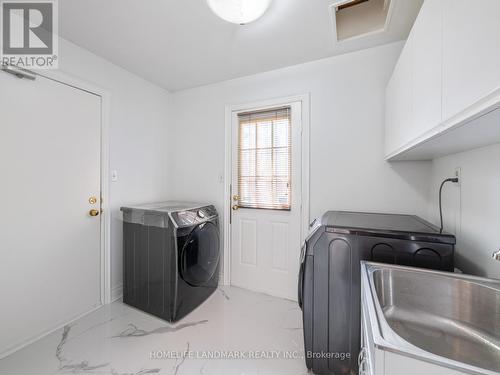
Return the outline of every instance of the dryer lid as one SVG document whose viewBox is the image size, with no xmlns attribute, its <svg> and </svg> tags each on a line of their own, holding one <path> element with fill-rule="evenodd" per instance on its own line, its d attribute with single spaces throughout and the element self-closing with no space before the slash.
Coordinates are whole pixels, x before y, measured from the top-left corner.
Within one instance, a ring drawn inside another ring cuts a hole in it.
<svg viewBox="0 0 500 375">
<path fill-rule="evenodd" d="M 197 203 L 193 202 L 171 201 L 164 201 L 162 202 L 146 203 L 121 207 L 121 211 L 137 210 L 161 213 L 168 213 L 177 211 L 181 211 L 190 210 L 206 206 L 209 204 Z"/>
<path fill-rule="evenodd" d="M 417 216 L 400 214 L 369 213 L 359 212 L 329 211 L 322 215 L 321 224 L 326 227 L 325 231 L 370 236 L 376 236 L 405 239 L 405 240 L 422 241 L 452 244 L 457 243 L 454 235 L 447 233 L 441 233 L 437 227 Z"/>
<path fill-rule="evenodd" d="M 175 228 L 193 226 L 211 220 L 217 217 L 217 212 L 214 206 L 208 204 L 189 202 L 169 201 L 161 202 L 133 205 L 121 207 L 123 214 L 123 220 L 127 222 L 150 226 L 167 228 L 169 225 L 170 220 Z"/>
</svg>

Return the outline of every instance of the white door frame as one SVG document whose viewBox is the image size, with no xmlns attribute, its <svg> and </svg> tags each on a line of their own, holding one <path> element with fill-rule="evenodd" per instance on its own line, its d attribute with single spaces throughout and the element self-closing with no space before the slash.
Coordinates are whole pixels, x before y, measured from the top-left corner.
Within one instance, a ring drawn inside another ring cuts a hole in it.
<svg viewBox="0 0 500 375">
<path fill-rule="evenodd" d="M 255 102 L 240 104 L 227 105 L 225 109 L 225 175 L 223 219 L 223 258 L 224 262 L 223 266 L 222 275 L 223 285 L 231 285 L 231 229 L 230 225 L 231 203 L 232 163 L 232 114 L 236 112 L 249 111 L 276 107 L 285 105 L 296 102 L 301 103 L 301 167 L 301 174 L 302 178 L 301 185 L 301 242 L 303 242 L 307 236 L 309 229 L 310 218 L 309 199 L 309 174 L 310 146 L 310 93 L 306 94 L 269 99 Z"/>
<path fill-rule="evenodd" d="M 93 94 L 101 98 L 101 161 L 101 195 L 102 199 L 101 206 L 102 210 L 101 217 L 100 248 L 100 263 L 101 305 L 107 304 L 111 302 L 111 271 L 110 242 L 111 213 L 109 204 L 110 200 L 109 189 L 109 133 L 110 93 L 104 89 L 62 72 L 53 70 L 33 72 L 37 75 Z"/>
<path fill-rule="evenodd" d="M 109 206 L 110 199 L 109 190 L 109 135 L 110 93 L 106 90 L 80 79 L 59 71 L 51 70 L 31 72 L 31 73 L 60 83 L 78 89 L 91 93 L 101 98 L 101 175 L 101 195 L 102 199 L 101 206 L 103 212 L 101 213 L 100 252 L 101 265 L 100 266 L 100 293 L 101 305 L 71 320 L 49 330 L 29 340 L 18 346 L 0 354 L 1 359 L 46 336 L 51 333 L 99 308 L 103 305 L 112 302 L 111 293 L 110 232 L 111 214 Z M 0 75 L 8 73 L 0 71 Z"/>
</svg>

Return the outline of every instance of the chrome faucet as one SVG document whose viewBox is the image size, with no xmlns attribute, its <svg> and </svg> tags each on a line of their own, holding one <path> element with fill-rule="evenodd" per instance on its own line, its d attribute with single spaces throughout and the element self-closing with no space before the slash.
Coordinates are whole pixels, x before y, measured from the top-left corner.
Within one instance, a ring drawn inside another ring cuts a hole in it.
<svg viewBox="0 0 500 375">
<path fill-rule="evenodd" d="M 498 261 L 500 261 L 500 250 L 497 251 L 492 254 L 492 258 Z"/>
</svg>

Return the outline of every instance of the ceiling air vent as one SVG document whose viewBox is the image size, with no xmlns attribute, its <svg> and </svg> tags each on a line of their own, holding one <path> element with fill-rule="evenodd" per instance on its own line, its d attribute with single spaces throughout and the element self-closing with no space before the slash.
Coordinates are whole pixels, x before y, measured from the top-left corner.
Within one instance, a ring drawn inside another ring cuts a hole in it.
<svg viewBox="0 0 500 375">
<path fill-rule="evenodd" d="M 352 38 L 356 38 L 381 32 L 386 30 L 390 17 L 392 11 L 391 0 L 339 0 L 331 4 L 331 11 L 335 28 L 336 37 L 337 41 L 344 41 Z"/>
<path fill-rule="evenodd" d="M 340 10 L 349 8 L 368 1 L 370 0 L 354 0 L 343 4 L 339 5 L 336 10 L 338 11 Z"/>
</svg>

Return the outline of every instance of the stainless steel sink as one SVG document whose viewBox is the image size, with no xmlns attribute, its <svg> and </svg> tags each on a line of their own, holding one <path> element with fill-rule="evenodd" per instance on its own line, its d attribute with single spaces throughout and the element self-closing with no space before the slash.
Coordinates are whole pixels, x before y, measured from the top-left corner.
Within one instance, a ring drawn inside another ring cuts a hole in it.
<svg viewBox="0 0 500 375">
<path fill-rule="evenodd" d="M 472 373 L 500 373 L 500 281 L 493 280 L 464 275 L 373 263 L 363 263 L 363 276 L 368 278 L 370 293 L 381 339 L 388 345 L 416 356 Z"/>
</svg>

